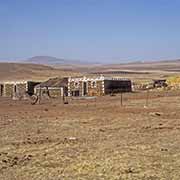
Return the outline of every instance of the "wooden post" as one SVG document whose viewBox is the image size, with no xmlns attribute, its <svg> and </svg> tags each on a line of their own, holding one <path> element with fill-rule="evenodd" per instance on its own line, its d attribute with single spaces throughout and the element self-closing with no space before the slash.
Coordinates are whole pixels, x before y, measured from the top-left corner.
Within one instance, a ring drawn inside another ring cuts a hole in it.
<svg viewBox="0 0 180 180">
<path fill-rule="evenodd" d="M 40 85 L 39 96 L 38 100 L 39 98 L 39 105 L 41 101 L 41 87 Z"/>
<path fill-rule="evenodd" d="M 65 101 L 65 97 L 63 92 L 63 105 Z"/>
<path fill-rule="evenodd" d="M 64 92 L 64 87 L 60 87 L 60 100 L 63 100 L 64 93 L 65 91 Z"/>
<path fill-rule="evenodd" d="M 146 106 L 150 105 L 149 104 L 149 89 L 147 89 L 146 102 Z"/>
<path fill-rule="evenodd" d="M 64 89 L 63 90 L 63 104 L 68 104 L 69 103 L 66 95 Z"/>
<path fill-rule="evenodd" d="M 121 106 L 123 106 L 123 93 L 121 91 Z"/>
</svg>

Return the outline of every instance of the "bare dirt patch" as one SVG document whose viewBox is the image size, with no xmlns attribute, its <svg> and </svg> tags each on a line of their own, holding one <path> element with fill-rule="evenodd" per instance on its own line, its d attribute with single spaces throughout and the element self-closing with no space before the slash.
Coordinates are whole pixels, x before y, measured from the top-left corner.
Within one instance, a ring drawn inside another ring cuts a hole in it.
<svg viewBox="0 0 180 180">
<path fill-rule="evenodd" d="M 180 166 L 180 125 L 179 121 L 180 117 L 180 98 L 178 92 L 170 91 L 160 95 L 155 92 L 150 93 L 150 99 L 148 107 L 144 106 L 146 102 L 146 93 L 137 93 L 123 95 L 123 105 L 121 108 L 120 96 L 111 96 L 100 97 L 95 100 L 69 100 L 69 104 L 64 105 L 60 99 L 46 101 L 42 101 L 42 105 L 36 105 L 32 106 L 29 101 L 13 101 L 9 99 L 0 99 L 0 179 L 7 180 L 51 179 L 55 180 L 62 179 L 122 179 L 137 180 L 141 179 L 156 180 L 163 179 L 167 180 L 171 179 L 175 179 L 179 180 L 180 176 L 179 168 Z"/>
</svg>

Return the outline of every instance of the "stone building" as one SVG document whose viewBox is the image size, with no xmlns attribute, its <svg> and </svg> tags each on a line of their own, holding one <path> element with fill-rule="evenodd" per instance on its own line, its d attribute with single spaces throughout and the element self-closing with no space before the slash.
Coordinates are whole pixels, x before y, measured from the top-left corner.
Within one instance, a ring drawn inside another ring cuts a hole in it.
<svg viewBox="0 0 180 180">
<path fill-rule="evenodd" d="M 25 94 L 25 93 L 27 90 L 27 81 L 9 81 L 7 82 L 1 82 L 0 85 L 0 96 L 5 97 L 10 97 L 19 96 Z"/>
<path fill-rule="evenodd" d="M 67 90 L 68 82 L 68 78 L 64 77 L 66 78 L 52 78 L 35 86 L 35 94 L 47 94 L 51 97 L 56 97 L 65 96 L 63 95 L 67 96 Z"/>
<path fill-rule="evenodd" d="M 128 79 L 117 78 L 100 76 L 96 76 L 92 77 L 77 77 L 53 78 L 41 83 L 40 82 L 26 81 L 22 81 L 6 82 L 0 83 L 0 96 L 9 97 L 21 97 L 27 93 L 30 95 L 34 94 L 44 94 L 44 93 L 51 97 L 70 96 L 101 96 L 112 93 L 129 92 L 133 91 L 132 90 L 132 85 L 130 80 Z"/>
<path fill-rule="evenodd" d="M 98 76 L 93 77 L 73 77 L 68 79 L 68 96 L 100 96 L 112 93 L 127 92 L 131 92 L 132 90 L 132 88 L 131 81 L 128 79 L 117 78 L 100 76 Z"/>
<path fill-rule="evenodd" d="M 39 84 L 39 82 L 29 81 L 7 81 L 3 82 L 0 82 L 0 96 L 3 97 L 21 97 L 27 93 L 30 95 L 32 95 L 34 93 L 34 89 L 35 85 Z"/>
</svg>

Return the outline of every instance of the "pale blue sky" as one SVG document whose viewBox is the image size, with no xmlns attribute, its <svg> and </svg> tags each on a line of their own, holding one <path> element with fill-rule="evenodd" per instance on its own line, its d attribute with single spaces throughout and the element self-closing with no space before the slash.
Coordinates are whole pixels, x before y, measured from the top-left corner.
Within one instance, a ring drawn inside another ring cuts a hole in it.
<svg viewBox="0 0 180 180">
<path fill-rule="evenodd" d="M 145 60 L 173 59 L 180 58 L 180 0 L 0 0 L 0 60 L 18 60 L 27 58 L 38 55 L 47 55 L 62 58 L 82 60 L 86 61 L 113 62 L 117 63 L 119 62 Z"/>
</svg>

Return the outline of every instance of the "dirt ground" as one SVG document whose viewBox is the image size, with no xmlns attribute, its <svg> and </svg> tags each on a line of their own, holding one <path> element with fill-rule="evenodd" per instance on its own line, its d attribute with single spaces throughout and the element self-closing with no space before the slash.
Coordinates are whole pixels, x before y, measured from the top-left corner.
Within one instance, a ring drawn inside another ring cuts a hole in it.
<svg viewBox="0 0 180 180">
<path fill-rule="evenodd" d="M 69 100 L 69 104 L 63 104 L 60 99 L 43 100 L 40 105 L 31 105 L 29 101 L 13 101 L 9 99 L 0 99 L 0 179 L 5 180 L 70 180 L 82 179 L 91 180 L 151 180 L 180 180 L 180 92 L 169 91 L 165 92 L 150 92 L 148 104 L 146 101 L 147 93 L 139 93 L 123 94 L 123 106 L 121 106 L 121 95 L 100 97 L 96 99 L 88 99 Z"/>
</svg>

